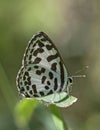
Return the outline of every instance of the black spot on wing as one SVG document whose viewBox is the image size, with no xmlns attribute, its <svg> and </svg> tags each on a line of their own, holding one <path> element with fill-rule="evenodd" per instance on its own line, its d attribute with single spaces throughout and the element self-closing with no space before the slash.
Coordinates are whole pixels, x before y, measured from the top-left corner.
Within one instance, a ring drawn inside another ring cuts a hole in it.
<svg viewBox="0 0 100 130">
<path fill-rule="evenodd" d="M 36 64 L 40 63 L 41 59 L 42 58 L 36 57 L 33 63 Z"/>
<path fill-rule="evenodd" d="M 44 38 L 41 38 L 42 43 L 43 42 L 46 42 L 47 40 L 47 39 L 43 37 Z"/>
<path fill-rule="evenodd" d="M 32 48 L 30 52 L 32 55 L 32 53 L 34 49 Z"/>
<path fill-rule="evenodd" d="M 46 45 L 47 50 L 51 50 L 53 47 L 52 43 L 51 45 Z"/>
<path fill-rule="evenodd" d="M 55 73 L 57 68 L 56 67 L 57 63 L 53 63 L 51 66 L 51 70 L 55 71 Z"/>
<path fill-rule="evenodd" d="M 30 40 L 30 44 L 33 44 L 35 40 L 36 41 L 38 39 L 38 35 L 36 34 L 37 35 L 33 35 L 32 39 Z"/>
<path fill-rule="evenodd" d="M 35 97 L 40 97 L 36 94 L 32 95 Z"/>
<path fill-rule="evenodd" d="M 29 84 L 28 83 L 26 80 L 24 83 L 25 86 Z"/>
<path fill-rule="evenodd" d="M 53 73 L 51 72 L 49 72 L 49 75 L 50 79 L 53 79 Z"/>
<path fill-rule="evenodd" d="M 45 34 L 42 32 L 40 32 L 36 35 L 39 37 L 43 36 Z"/>
<path fill-rule="evenodd" d="M 23 78 L 24 82 L 26 80 L 26 76 L 24 74 Z"/>
<path fill-rule="evenodd" d="M 26 91 L 25 96 L 26 97 L 30 97 L 30 96 Z"/>
<path fill-rule="evenodd" d="M 29 87 L 31 85 L 31 81 L 28 81 L 27 85 L 28 83 Z"/>
<path fill-rule="evenodd" d="M 23 87 L 20 88 L 20 93 L 24 92 L 25 90 L 25 88 Z"/>
<path fill-rule="evenodd" d="M 45 68 L 41 68 L 40 70 L 36 70 L 36 74 L 40 75 L 45 72 Z"/>
<path fill-rule="evenodd" d="M 32 81 L 31 80 L 31 77 L 29 75 L 27 78 L 28 82 Z"/>
<path fill-rule="evenodd" d="M 44 96 L 44 92 L 41 91 L 39 92 L 41 96 Z"/>
<path fill-rule="evenodd" d="M 34 94 L 38 93 L 37 92 L 36 86 L 37 85 L 33 84 L 32 87 Z"/>
<path fill-rule="evenodd" d="M 32 96 L 33 92 L 31 89 L 29 92 Z"/>
<path fill-rule="evenodd" d="M 31 77 L 29 75 L 27 78 L 27 81 L 25 81 L 26 86 L 27 85 L 31 85 Z"/>
<path fill-rule="evenodd" d="M 44 81 L 45 83 L 46 77 L 46 76 L 43 76 L 41 80 L 43 85 Z"/>
<path fill-rule="evenodd" d="M 54 80 L 54 90 L 57 90 L 58 86 L 57 79 L 56 77 Z"/>
<path fill-rule="evenodd" d="M 48 56 L 47 59 L 48 63 L 49 62 L 57 58 L 58 57 L 58 53 L 56 53 L 56 54 Z"/>
<path fill-rule="evenodd" d="M 32 56 L 31 54 L 29 57 L 29 60 L 31 60 Z"/>
<path fill-rule="evenodd" d="M 28 71 L 31 71 L 31 67 L 30 68 L 29 66 Z"/>
<path fill-rule="evenodd" d="M 43 73 L 47 70 L 45 68 L 41 68 L 41 73 Z"/>
<path fill-rule="evenodd" d="M 41 41 L 37 40 L 38 45 L 40 48 L 44 47 L 44 45 Z"/>
<path fill-rule="evenodd" d="M 44 51 L 44 49 L 43 48 L 40 48 L 36 49 L 33 53 L 34 56 L 36 56 L 40 53 L 43 53 Z"/>
<path fill-rule="evenodd" d="M 41 75 L 41 71 L 40 70 L 36 70 L 36 74 L 39 75 Z"/>
<path fill-rule="evenodd" d="M 46 94 L 48 95 L 53 94 L 53 90 L 51 90 Z"/>
<path fill-rule="evenodd" d="M 37 69 L 40 67 L 36 65 L 33 67 Z"/>
<path fill-rule="evenodd" d="M 41 38 L 41 41 L 50 41 L 48 42 L 52 43 L 51 39 L 43 32 L 39 32 L 40 36 L 43 36 L 43 38 Z"/>
<path fill-rule="evenodd" d="M 26 86 L 26 89 L 29 90 L 29 86 Z"/>
<path fill-rule="evenodd" d="M 25 75 L 25 76 L 29 76 L 29 74 L 26 70 Z"/>
<path fill-rule="evenodd" d="M 61 64 L 61 60 L 59 64 L 60 66 L 60 73 L 61 85 L 60 85 L 61 87 L 60 92 L 63 88 L 64 82 L 64 68 L 62 62 Z"/>
<path fill-rule="evenodd" d="M 49 88 L 49 86 L 45 86 L 45 89 L 48 90 Z"/>
<path fill-rule="evenodd" d="M 47 81 L 47 85 L 50 85 L 51 84 L 50 81 Z"/>
<path fill-rule="evenodd" d="M 36 45 L 36 41 L 33 45 L 33 47 L 34 49 Z"/>
</svg>

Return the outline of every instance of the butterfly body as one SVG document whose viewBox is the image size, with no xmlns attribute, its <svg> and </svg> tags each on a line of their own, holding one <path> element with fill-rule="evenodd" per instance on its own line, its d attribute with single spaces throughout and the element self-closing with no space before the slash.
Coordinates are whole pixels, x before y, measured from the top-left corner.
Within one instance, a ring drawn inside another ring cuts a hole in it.
<svg viewBox="0 0 100 130">
<path fill-rule="evenodd" d="M 29 43 L 25 51 L 24 56 L 22 62 L 22 66 L 19 71 L 16 80 L 16 85 L 17 83 L 19 93 L 25 96 L 26 97 L 41 97 L 49 95 L 55 93 L 63 91 L 66 91 L 69 86 L 70 86 L 69 83 L 71 83 L 67 75 L 67 71 L 60 55 L 57 49 L 54 45 L 53 43 L 47 35 L 43 32 L 38 32 L 40 33 L 35 34 L 29 42 Z"/>
</svg>

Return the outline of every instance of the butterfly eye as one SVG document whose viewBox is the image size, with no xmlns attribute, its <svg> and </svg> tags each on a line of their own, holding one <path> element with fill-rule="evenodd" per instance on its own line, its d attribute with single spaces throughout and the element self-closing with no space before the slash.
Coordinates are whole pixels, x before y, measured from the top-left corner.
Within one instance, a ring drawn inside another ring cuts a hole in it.
<svg viewBox="0 0 100 130">
<path fill-rule="evenodd" d="M 70 77 L 68 79 L 68 86 L 73 84 L 73 79 L 74 78 Z"/>
</svg>

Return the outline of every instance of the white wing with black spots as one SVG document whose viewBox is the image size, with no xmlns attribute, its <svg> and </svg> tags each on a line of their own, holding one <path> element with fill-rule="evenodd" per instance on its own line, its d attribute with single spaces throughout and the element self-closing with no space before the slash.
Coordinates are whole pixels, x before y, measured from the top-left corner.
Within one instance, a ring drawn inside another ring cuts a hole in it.
<svg viewBox="0 0 100 130">
<path fill-rule="evenodd" d="M 57 81 L 60 81 L 60 76 L 55 72 L 51 70 L 51 71 L 40 66 L 31 64 L 30 65 L 23 67 L 22 67 L 20 71 L 21 73 L 18 74 L 18 85 L 17 83 L 19 93 L 22 94 L 23 94 L 27 97 L 39 97 L 48 95 L 53 93 L 56 92 L 60 91 L 60 82 Z"/>
<path fill-rule="evenodd" d="M 35 36 L 34 34 L 32 38 L 29 42 L 24 54 L 24 57 L 22 61 L 22 65 L 33 64 L 39 64 L 39 65 L 44 67 L 48 69 L 51 69 L 57 72 L 58 73 L 60 73 L 60 69 L 59 65 L 60 66 L 59 62 L 61 62 L 61 64 L 63 63 L 60 55 L 59 54 L 58 50 L 57 49 L 53 43 L 47 35 L 43 32 L 41 32 L 37 33 Z"/>
<path fill-rule="evenodd" d="M 48 95 L 53 93 L 56 92 L 64 91 L 66 89 L 67 85 L 67 72 L 60 55 L 58 51 L 51 40 L 50 39 L 44 32 L 40 32 L 35 35 L 34 34 L 31 40 L 30 40 L 26 49 L 24 55 L 22 62 L 22 66 L 18 73 L 16 81 L 18 88 L 18 90 L 20 93 L 25 95 L 25 97 L 40 97 Z"/>
</svg>

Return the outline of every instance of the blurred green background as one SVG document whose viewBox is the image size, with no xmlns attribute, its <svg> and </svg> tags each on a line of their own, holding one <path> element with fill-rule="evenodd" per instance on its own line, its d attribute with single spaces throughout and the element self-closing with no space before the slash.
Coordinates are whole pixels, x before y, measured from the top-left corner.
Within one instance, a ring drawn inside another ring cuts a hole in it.
<svg viewBox="0 0 100 130">
<path fill-rule="evenodd" d="M 98 0 L 36 0 L 8 0 L 0 0 L 0 130 L 16 130 L 18 129 L 15 123 L 13 114 L 15 105 L 19 100 L 17 90 L 15 83 L 16 76 L 19 69 L 21 65 L 21 62 L 25 48 L 27 45 L 28 39 L 29 41 L 33 34 L 39 31 L 45 31 L 53 41 L 57 47 L 64 61 L 70 75 L 75 75 L 75 72 L 88 65 L 89 69 L 86 71 L 81 72 L 81 74 L 87 74 L 87 78 L 80 78 L 74 79 L 74 83 L 73 88 L 71 93 L 78 98 L 78 101 L 73 105 L 67 108 L 61 109 L 60 110 L 65 122 L 69 128 L 69 130 L 100 130 L 100 1 Z M 44 106 L 39 106 L 36 110 L 35 114 L 32 115 L 32 118 L 29 124 L 29 128 L 35 130 L 51 130 L 53 123 L 49 118 L 50 114 Z"/>
</svg>

